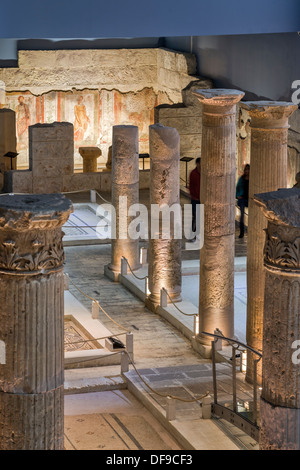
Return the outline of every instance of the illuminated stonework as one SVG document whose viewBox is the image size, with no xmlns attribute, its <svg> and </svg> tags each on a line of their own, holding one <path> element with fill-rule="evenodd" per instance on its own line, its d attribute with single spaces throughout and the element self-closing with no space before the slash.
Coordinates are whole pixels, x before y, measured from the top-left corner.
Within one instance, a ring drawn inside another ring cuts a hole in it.
<svg viewBox="0 0 300 470">
<path fill-rule="evenodd" d="M 113 132 L 112 159 L 112 205 L 115 211 L 116 217 L 115 225 L 116 229 L 115 237 L 112 237 L 112 248 L 111 263 L 108 267 L 110 270 L 120 274 L 121 269 L 121 261 L 122 257 L 126 257 L 133 271 L 140 267 L 139 256 L 139 240 L 130 238 L 128 232 L 128 227 L 133 217 L 128 217 L 128 209 L 135 204 L 139 204 L 139 168 L 138 127 L 134 126 L 113 126 Z M 121 223 L 123 219 L 127 220 L 125 224 Z M 122 198 L 122 196 L 128 199 L 125 202 Z M 122 205 L 123 200 L 126 204 Z"/>
<path fill-rule="evenodd" d="M 268 192 L 287 187 L 287 153 L 288 119 L 297 108 L 293 103 L 260 101 L 256 102 L 241 102 L 241 107 L 248 111 L 251 119 L 251 147 L 249 193 L 248 224 L 247 273 L 247 345 L 262 353 L 263 312 L 264 306 L 264 294 L 265 272 L 262 257 L 265 241 L 264 230 L 267 224 L 264 216 L 253 200 L 254 193 Z M 253 361 L 250 353 L 248 354 L 247 367 L 247 380 L 253 381 Z M 259 369 L 259 377 L 262 371 Z"/>
<path fill-rule="evenodd" d="M 0 328 L 0 341 L 5 347 L 0 364 L 0 450 L 46 450 L 63 449 L 64 423 L 63 389 L 64 379 L 64 281 L 63 266 L 64 256 L 61 227 L 67 220 L 72 210 L 71 201 L 60 195 L 33 195 L 23 196 L 12 195 L 1 197 L 0 206 Z"/>
<path fill-rule="evenodd" d="M 300 329 L 300 189 L 292 188 L 262 194 L 254 195 L 254 202 L 261 208 L 267 220 L 266 239 L 264 252 L 265 288 L 263 322 L 262 389 L 260 411 L 260 449 L 265 450 L 300 450 L 299 432 L 300 418 L 300 405 L 299 392 L 300 376 L 299 359 Z"/>
<path fill-rule="evenodd" d="M 216 328 L 220 329 L 225 336 L 232 337 L 234 333 L 234 255 L 235 233 L 235 186 L 236 164 L 236 105 L 244 95 L 242 91 L 234 90 L 212 89 L 214 90 L 196 90 L 194 93 L 203 105 L 203 120 L 202 143 L 200 200 L 204 207 L 204 244 L 200 252 L 200 282 L 199 321 L 200 331 L 213 333 Z M 200 333 L 198 338 L 201 343 L 210 344 L 210 339 Z"/>
<path fill-rule="evenodd" d="M 180 162 L 179 135 L 176 129 L 170 127 L 166 127 L 160 124 L 150 126 L 150 198 L 150 204 L 156 204 L 160 206 L 166 205 L 170 207 L 174 204 L 179 204 L 180 189 L 179 182 L 179 166 Z M 148 265 L 149 285 L 149 301 L 155 304 L 159 303 L 160 299 L 160 291 L 164 287 L 174 302 L 181 300 L 181 239 L 174 238 L 174 227 L 172 227 L 169 237 L 164 238 L 163 228 L 161 223 L 159 231 L 154 235 L 158 238 L 151 237 L 149 241 L 149 261 Z M 155 222 L 152 217 L 152 224 Z"/>
</svg>

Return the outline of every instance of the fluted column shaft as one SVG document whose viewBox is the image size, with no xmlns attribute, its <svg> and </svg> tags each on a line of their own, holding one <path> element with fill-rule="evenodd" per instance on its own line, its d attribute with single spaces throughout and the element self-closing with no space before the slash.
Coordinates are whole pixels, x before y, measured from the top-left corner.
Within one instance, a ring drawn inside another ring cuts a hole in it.
<svg viewBox="0 0 300 470">
<path fill-rule="evenodd" d="M 156 221 L 156 216 L 153 210 L 153 205 L 169 208 L 175 204 L 180 209 L 180 140 L 179 135 L 176 129 L 156 124 L 149 127 L 150 157 L 150 193 L 152 233 L 149 242 L 149 260 L 148 265 L 149 287 L 150 292 L 149 301 L 155 304 L 159 303 L 160 299 L 160 291 L 164 287 L 174 302 L 181 300 L 181 238 L 175 238 L 175 226 L 171 221 L 170 232 L 166 237 L 162 223 L 162 219 L 159 213 Z M 160 221 L 160 228 L 155 234 L 153 230 L 153 224 Z"/>
<path fill-rule="evenodd" d="M 253 200 L 253 194 L 267 192 L 287 187 L 287 152 L 288 118 L 297 107 L 291 103 L 277 102 L 258 102 L 241 103 L 242 107 L 247 110 L 251 118 L 251 146 L 249 192 L 248 223 L 247 268 L 247 326 L 246 331 L 247 345 L 262 353 L 262 341 L 265 275 L 262 256 L 265 238 L 264 233 L 267 224 L 265 218 Z M 247 380 L 253 382 L 253 355 L 249 353 L 247 359 Z M 261 381 L 261 366 L 258 370 L 258 380 Z"/>
<path fill-rule="evenodd" d="M 236 104 L 245 95 L 240 90 L 198 90 L 194 93 L 203 104 L 203 116 L 200 199 L 204 207 L 204 244 L 200 252 L 200 287 L 199 310 L 199 341 L 204 344 L 210 344 L 211 338 L 201 335 L 201 331 L 213 333 L 216 328 L 220 329 L 225 336 L 232 337 L 234 333 L 234 250 L 235 228 L 235 185 L 236 163 Z"/>
<path fill-rule="evenodd" d="M 128 217 L 128 209 L 134 204 L 139 204 L 139 166 L 138 133 L 138 126 L 113 126 L 112 155 L 112 204 L 115 210 L 116 216 L 116 230 L 115 237 L 112 236 L 112 247 L 111 264 L 107 267 L 118 274 L 121 270 L 121 260 L 123 256 L 126 257 L 132 270 L 136 270 L 140 267 L 139 256 L 139 240 L 130 238 L 128 232 L 128 227 L 134 217 Z"/>
<path fill-rule="evenodd" d="M 17 196 L 3 196 L 0 201 L 0 340 L 2 344 L 2 353 L 0 363 L 0 450 L 63 450 L 64 422 L 63 389 L 64 377 L 64 292 L 63 269 L 64 254 L 61 227 L 67 220 L 72 210 L 71 202 L 61 195 L 30 195 L 24 198 Z"/>
<path fill-rule="evenodd" d="M 263 209 L 268 221 L 264 251 L 265 286 L 263 328 L 262 388 L 260 408 L 260 449 L 265 450 L 277 450 L 300 449 L 300 370 L 297 349 L 299 350 L 300 344 L 294 342 L 300 341 L 300 189 L 290 189 L 263 194 L 255 196 L 255 200 Z"/>
</svg>

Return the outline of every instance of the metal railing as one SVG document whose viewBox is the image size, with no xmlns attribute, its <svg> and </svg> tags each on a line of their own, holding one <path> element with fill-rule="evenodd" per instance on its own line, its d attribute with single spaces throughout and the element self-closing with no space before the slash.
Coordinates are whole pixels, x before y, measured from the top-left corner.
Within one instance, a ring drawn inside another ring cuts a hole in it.
<svg viewBox="0 0 300 470">
<path fill-rule="evenodd" d="M 212 413 L 217 416 L 233 424 L 257 441 L 259 437 L 259 396 L 260 390 L 257 369 L 258 362 L 262 359 L 262 354 L 238 340 L 226 337 L 221 334 L 202 332 L 202 334 L 213 338 L 211 343 L 212 353 L 212 364 L 213 394 Z M 254 365 L 253 381 L 251 384 L 246 382 L 246 378 L 245 369 L 247 352 L 252 353 Z M 217 360 L 217 341 L 225 341 L 228 346 L 231 347 L 231 358 L 225 359 L 222 353 L 223 360 Z M 238 358 L 240 358 L 240 370 L 238 370 Z M 220 397 L 220 390 L 222 396 Z"/>
</svg>

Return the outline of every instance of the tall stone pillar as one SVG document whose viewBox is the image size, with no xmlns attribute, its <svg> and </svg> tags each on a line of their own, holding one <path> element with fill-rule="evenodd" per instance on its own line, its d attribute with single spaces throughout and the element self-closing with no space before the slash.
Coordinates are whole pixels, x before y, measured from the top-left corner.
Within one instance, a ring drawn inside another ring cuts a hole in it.
<svg viewBox="0 0 300 470">
<path fill-rule="evenodd" d="M 300 450 L 300 356 L 299 352 L 300 346 L 300 189 L 293 188 L 255 195 L 254 200 L 261 208 L 268 221 L 264 250 L 265 286 L 263 328 L 262 389 L 260 407 L 260 450 Z"/>
<path fill-rule="evenodd" d="M 0 341 L 1 345 L 0 370 L 0 450 L 63 450 L 64 422 L 63 388 L 64 378 L 64 286 L 63 267 L 64 255 L 61 227 L 67 220 L 72 210 L 71 202 L 62 195 L 34 195 L 22 196 L 13 195 L 0 197 Z"/>
<path fill-rule="evenodd" d="M 12 169 L 16 169 L 16 158 L 12 159 L 8 157 L 4 157 L 5 153 L 11 152 L 16 153 L 17 142 L 16 137 L 16 116 L 14 111 L 10 109 L 2 108 L 0 111 L 0 169 L 2 172 L 11 170 Z"/>
<path fill-rule="evenodd" d="M 236 166 L 236 105 L 245 94 L 238 90 L 211 89 L 213 90 L 196 90 L 195 94 L 203 105 L 203 119 L 201 169 L 201 177 L 200 200 L 204 207 L 204 244 L 200 252 L 200 288 L 199 311 L 199 329 L 200 333 L 197 338 L 201 344 L 210 344 L 211 338 L 200 334 L 202 330 L 211 333 L 218 327 L 226 337 L 233 337 L 234 333 L 234 260 L 235 238 L 235 188 Z"/>
<path fill-rule="evenodd" d="M 149 242 L 148 274 L 149 278 L 149 296 L 148 301 L 154 305 L 160 303 L 160 291 L 164 287 L 173 301 L 176 302 L 181 300 L 181 239 L 182 232 L 178 234 L 180 238 L 176 238 L 176 223 L 181 223 L 180 204 L 180 139 L 177 130 L 171 127 L 166 127 L 160 124 L 156 124 L 149 127 L 150 156 L 150 192 L 151 214 L 151 236 Z M 173 206 L 174 211 L 174 219 L 168 217 L 169 209 Z M 155 208 L 165 210 L 165 214 L 160 210 L 155 213 Z"/>
<path fill-rule="evenodd" d="M 111 262 L 105 269 L 106 275 L 111 278 L 116 279 L 121 271 L 121 260 L 123 256 L 126 257 L 132 270 L 136 270 L 141 266 L 139 260 L 139 240 L 130 238 L 128 231 L 128 227 L 130 223 L 135 217 L 128 217 L 128 211 L 131 205 L 139 203 L 139 172 L 138 127 L 129 125 L 121 125 L 117 126 L 113 126 L 112 147 L 112 204 L 115 210 L 116 217 L 115 222 L 115 234 L 112 233 L 112 243 Z M 114 223 L 113 217 L 112 220 L 112 232 Z"/>
<path fill-rule="evenodd" d="M 251 146 L 249 192 L 248 223 L 247 268 L 247 325 L 246 336 L 248 345 L 258 351 L 262 353 L 262 338 L 264 295 L 265 272 L 263 266 L 262 254 L 264 245 L 264 230 L 266 226 L 266 221 L 263 215 L 253 200 L 253 194 L 267 192 L 287 187 L 287 153 L 288 117 L 298 108 L 291 103 L 258 101 L 241 103 L 242 107 L 248 111 L 251 119 Z M 253 381 L 254 356 L 248 352 L 246 377 L 249 382 Z M 261 381 L 261 367 L 259 362 L 258 375 L 258 380 Z"/>
</svg>

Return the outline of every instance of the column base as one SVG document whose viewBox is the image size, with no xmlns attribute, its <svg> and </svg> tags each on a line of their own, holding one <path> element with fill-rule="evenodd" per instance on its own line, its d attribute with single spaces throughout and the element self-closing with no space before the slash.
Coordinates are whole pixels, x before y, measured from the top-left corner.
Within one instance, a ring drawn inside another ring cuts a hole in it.
<svg viewBox="0 0 300 470">
<path fill-rule="evenodd" d="M 150 293 L 148 297 L 149 301 L 156 305 L 161 303 L 160 302 L 161 298 L 160 297 L 160 293 L 158 294 L 154 294 Z M 181 293 L 174 293 L 174 294 L 167 292 L 174 303 L 177 303 L 182 301 Z M 168 306 L 171 305 L 172 305 L 172 303 L 168 297 Z"/>
<path fill-rule="evenodd" d="M 194 350 L 200 354 L 201 356 L 202 357 L 206 359 L 211 359 L 212 355 L 212 349 L 210 345 L 204 344 L 200 341 L 199 335 L 195 336 L 193 336 L 192 339 L 191 343 Z"/>
<path fill-rule="evenodd" d="M 260 441 L 259 439 L 260 450 L 300 450 L 300 439 L 299 435 L 300 421 L 300 409 L 275 406 L 261 398 L 260 405 Z"/>
<path fill-rule="evenodd" d="M 104 265 L 104 275 L 108 278 L 114 282 L 119 282 L 120 271 L 116 271 L 112 270 L 110 263 L 109 265 Z"/>
</svg>

